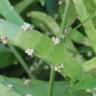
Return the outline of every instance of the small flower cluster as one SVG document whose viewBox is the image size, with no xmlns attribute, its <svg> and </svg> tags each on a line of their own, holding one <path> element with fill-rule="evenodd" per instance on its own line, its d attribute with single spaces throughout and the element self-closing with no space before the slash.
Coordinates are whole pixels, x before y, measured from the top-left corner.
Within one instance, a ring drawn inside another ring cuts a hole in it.
<svg viewBox="0 0 96 96">
<path fill-rule="evenodd" d="M 96 88 L 92 88 L 94 89 L 87 89 L 86 92 L 91 93 L 94 95 L 92 96 L 96 96 Z"/>
<path fill-rule="evenodd" d="M 52 37 L 52 40 L 54 43 L 56 45 L 60 43 L 60 39 L 57 37 Z"/>
<path fill-rule="evenodd" d="M 31 84 L 31 80 L 30 79 L 26 79 L 25 81 L 24 79 L 24 84 L 30 86 Z"/>
<path fill-rule="evenodd" d="M 30 30 L 34 29 L 33 28 L 33 26 L 32 25 L 28 23 L 24 23 L 21 27 L 21 29 L 25 31 Z"/>
<path fill-rule="evenodd" d="M 28 56 L 32 56 L 34 52 L 34 49 L 27 48 L 25 51 L 26 54 L 28 54 Z"/>
<path fill-rule="evenodd" d="M 12 84 L 8 84 L 8 89 L 10 89 L 10 91 L 13 87 L 13 85 Z"/>
<path fill-rule="evenodd" d="M 92 51 L 87 51 L 87 55 L 88 57 L 92 57 L 93 54 Z"/>
<path fill-rule="evenodd" d="M 58 0 L 58 5 L 64 4 L 62 3 L 65 1 L 62 0 Z"/>
<path fill-rule="evenodd" d="M 0 36 L 0 40 L 3 44 L 7 44 L 8 42 L 8 40 L 6 36 Z"/>
<path fill-rule="evenodd" d="M 61 72 L 64 67 L 64 65 L 62 64 L 58 65 L 51 65 L 51 69 L 52 67 L 54 71 Z"/>
</svg>

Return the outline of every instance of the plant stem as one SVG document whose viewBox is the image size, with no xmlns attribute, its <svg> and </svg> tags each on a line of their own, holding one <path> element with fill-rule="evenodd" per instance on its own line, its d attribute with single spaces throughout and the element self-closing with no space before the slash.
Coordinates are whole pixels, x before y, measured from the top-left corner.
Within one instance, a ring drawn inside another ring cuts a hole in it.
<svg viewBox="0 0 96 96">
<path fill-rule="evenodd" d="M 29 70 L 28 66 L 27 65 L 23 59 L 21 55 L 20 57 L 20 55 L 13 45 L 12 46 L 9 42 L 8 45 L 14 55 L 20 63 L 21 65 L 24 69 L 28 75 L 31 80 L 32 80 L 32 76 L 30 71 Z"/>
<path fill-rule="evenodd" d="M 53 68 L 51 68 L 51 71 L 49 84 L 49 89 L 48 96 L 53 96 L 54 83 L 55 74 L 55 70 L 54 72 Z"/>
<path fill-rule="evenodd" d="M 66 0 L 66 4 L 63 15 L 61 25 L 61 35 L 64 31 L 66 26 L 67 20 L 68 11 L 70 6 L 70 0 Z"/>
<path fill-rule="evenodd" d="M 88 17 L 82 22 L 73 29 L 72 31 L 75 31 L 85 23 L 87 22 L 85 21 L 87 21 L 94 18 L 95 16 L 96 18 L 96 14 L 92 14 L 94 15 Z"/>
</svg>

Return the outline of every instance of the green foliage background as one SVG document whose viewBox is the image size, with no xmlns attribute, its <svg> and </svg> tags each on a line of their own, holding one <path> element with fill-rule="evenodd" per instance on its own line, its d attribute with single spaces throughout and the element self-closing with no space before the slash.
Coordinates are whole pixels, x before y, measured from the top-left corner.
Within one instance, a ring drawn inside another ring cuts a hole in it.
<svg viewBox="0 0 96 96">
<path fill-rule="evenodd" d="M 48 83 L 50 75 L 50 64 L 56 66 L 63 63 L 64 67 L 60 73 L 56 72 L 55 80 L 54 81 L 53 96 L 93 96 L 93 94 L 96 94 L 96 56 L 95 58 L 96 49 L 96 0 L 0 0 L 0 36 L 7 36 L 8 40 L 8 44 L 4 46 L 1 42 L 0 45 L 0 70 L 1 74 L 0 79 L 0 96 L 27 96 L 29 93 L 33 96 L 45 96 L 50 93 L 48 90 L 50 83 Z M 28 22 L 34 26 L 34 29 L 25 31 L 20 28 L 25 23 L 23 22 Z M 26 56 L 25 51 L 26 48 L 34 48 L 35 52 L 34 51 L 34 56 L 30 57 Z M 24 84 L 24 80 L 22 80 L 23 77 L 27 78 L 32 77 L 31 80 L 32 85 L 28 86 Z M 57 37 L 61 40 L 60 44 L 56 45 L 51 41 L 53 36 Z M 14 85 L 10 91 L 8 85 Z M 90 89 L 90 92 L 86 91 Z M 30 75 L 30 70 L 32 72 Z M 32 68 L 32 70 L 29 69 Z"/>
</svg>

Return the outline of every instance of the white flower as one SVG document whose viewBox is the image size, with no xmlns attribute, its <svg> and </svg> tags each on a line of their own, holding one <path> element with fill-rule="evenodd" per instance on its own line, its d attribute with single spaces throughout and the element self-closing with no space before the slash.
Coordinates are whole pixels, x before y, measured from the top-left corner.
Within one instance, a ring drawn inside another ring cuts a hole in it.
<svg viewBox="0 0 96 96">
<path fill-rule="evenodd" d="M 31 80 L 30 79 L 26 79 L 24 82 L 25 85 L 30 85 L 31 84 Z"/>
<path fill-rule="evenodd" d="M 7 37 L 2 35 L 1 37 L 0 35 L 0 40 L 3 44 L 7 44 L 8 42 L 8 41 Z"/>
<path fill-rule="evenodd" d="M 63 2 L 63 0 L 59 0 L 58 3 L 58 5 L 61 5 Z"/>
<path fill-rule="evenodd" d="M 54 71 L 61 72 L 60 68 L 58 66 L 54 66 Z"/>
<path fill-rule="evenodd" d="M 59 64 L 61 65 L 54 65 L 56 66 L 51 65 L 51 67 L 54 71 L 61 72 L 61 71 L 64 67 L 64 64 Z"/>
<path fill-rule="evenodd" d="M 52 37 L 52 40 L 54 43 L 56 45 L 60 43 L 60 39 L 57 37 Z"/>
<path fill-rule="evenodd" d="M 21 29 L 25 31 L 33 29 L 33 26 L 32 25 L 28 23 L 24 23 L 21 27 Z"/>
<path fill-rule="evenodd" d="M 8 89 L 12 89 L 13 87 L 13 85 L 12 84 L 8 84 Z"/>
<path fill-rule="evenodd" d="M 87 54 L 90 58 L 92 55 L 93 55 L 91 51 L 88 51 Z"/>
<path fill-rule="evenodd" d="M 28 54 L 28 56 L 32 56 L 33 52 L 34 54 L 34 49 L 27 48 L 25 51 L 26 54 Z"/>
<path fill-rule="evenodd" d="M 92 91 L 90 89 L 86 89 L 86 92 L 90 93 Z"/>
<path fill-rule="evenodd" d="M 96 94 L 93 94 L 93 96 L 96 96 Z"/>
<path fill-rule="evenodd" d="M 27 94 L 26 96 L 33 96 L 31 94 Z"/>
<path fill-rule="evenodd" d="M 13 8 L 15 7 L 11 6 L 11 10 L 15 9 Z"/>
</svg>

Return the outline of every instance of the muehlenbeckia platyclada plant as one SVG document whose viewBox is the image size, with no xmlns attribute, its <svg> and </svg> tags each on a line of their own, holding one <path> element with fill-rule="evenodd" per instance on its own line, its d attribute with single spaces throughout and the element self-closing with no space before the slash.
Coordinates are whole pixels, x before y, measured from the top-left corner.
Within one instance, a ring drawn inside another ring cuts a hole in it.
<svg viewBox="0 0 96 96">
<path fill-rule="evenodd" d="M 80 96 L 82 95 L 82 94 L 81 90 L 85 87 L 84 92 L 90 87 L 92 88 L 96 83 L 95 84 L 96 79 L 93 81 L 91 81 L 94 77 L 90 80 L 89 75 L 90 72 L 88 70 L 89 66 L 85 67 L 84 72 L 88 72 L 88 78 L 84 73 L 84 78 L 82 78 L 83 68 L 81 68 L 83 64 L 82 65 L 83 61 L 81 60 L 79 53 L 81 52 L 78 50 L 72 50 L 75 48 L 78 49 L 74 45 L 74 43 L 78 43 L 85 42 L 85 37 L 83 40 L 79 34 L 78 33 L 81 33 L 81 29 L 80 32 L 77 30 L 72 31 L 74 33 L 72 36 L 70 35 L 71 31 L 70 31 L 67 36 L 68 28 L 71 29 L 69 28 L 75 29 L 68 23 L 72 23 L 71 22 L 67 22 L 67 18 L 68 20 L 72 15 L 72 20 L 74 14 L 75 14 L 79 13 L 80 17 L 79 20 L 80 20 L 82 24 L 81 23 L 82 27 L 83 25 L 82 21 L 87 18 L 84 18 L 90 15 L 89 9 L 87 9 L 87 5 L 84 0 L 60 0 L 57 2 L 57 6 L 60 11 L 60 19 L 57 11 L 56 15 L 52 17 L 49 15 L 44 13 L 42 17 L 42 12 L 32 12 L 32 22 L 37 30 L 31 30 L 33 29 L 33 25 L 26 23 L 21 19 L 19 18 L 18 13 L 14 14 L 14 8 L 9 6 L 11 5 L 7 2 L 9 0 L 1 0 L 0 3 L 0 17 L 2 14 L 7 21 L 0 20 L 0 34 L 3 32 L 7 35 L 9 40 L 13 41 L 12 44 L 24 50 L 25 50 L 26 55 L 27 53 L 29 55 L 26 57 L 32 56 L 36 54 L 37 57 L 39 57 L 47 62 L 47 61 L 53 64 L 53 66 L 51 66 L 51 71 L 48 96 L 56 96 L 52 93 L 56 93 L 56 95 L 57 96 L 62 96 L 60 95 L 69 96 L 74 96 L 73 92 L 71 92 L 72 90 L 69 88 L 67 91 L 64 88 L 65 86 L 67 90 L 67 88 L 65 84 L 59 85 L 55 85 L 56 82 L 54 82 L 55 75 L 55 71 L 62 75 L 65 79 L 67 77 L 63 76 L 66 75 L 71 80 L 68 80 L 68 87 L 70 87 L 70 81 L 72 80 L 71 88 L 77 91 L 80 91 Z M 30 67 L 23 59 L 21 53 L 19 54 L 17 50 L 15 50 L 14 46 L 10 46 L 10 48 L 14 55 L 25 70 L 31 79 L 32 71 L 34 70 L 39 71 L 35 69 L 37 68 Z M 84 26 L 87 31 L 88 33 L 86 37 L 89 37 L 90 41 L 92 39 L 94 47 L 96 48 L 95 45 L 96 45 L 95 40 L 96 35 L 95 34 L 95 28 L 93 28 L 95 25 L 95 20 L 92 20 L 92 22 L 84 22 Z M 46 96 L 47 91 L 45 91 L 48 86 L 40 86 L 38 91 L 40 90 L 41 91 L 37 93 L 38 86 L 34 89 L 34 83 L 32 87 L 32 91 L 35 95 L 33 96 L 42 96 Z M 21 85 L 25 86 L 23 93 L 28 88 L 28 92 L 23 95 L 21 94 L 17 95 L 24 96 L 32 96 L 31 92 L 29 92 L 31 87 L 25 85 L 30 85 L 31 81 L 30 79 L 26 79 Z M 7 39 L 5 36 L 2 36 L 0 40 L 3 44 L 7 44 Z M 34 0 L 23 0 L 19 3 L 22 4 L 22 1 L 25 6 L 32 1 L 36 1 Z M 93 69 L 94 66 L 96 69 L 96 60 L 95 55 L 93 59 L 91 62 L 92 62 L 92 66 L 90 65 Z M 10 84 L 6 86 L 5 85 L 6 89 L 12 89 L 13 86 L 14 85 L 14 89 L 15 89 L 15 85 L 12 83 L 13 85 L 12 85 Z M 89 92 L 93 94 L 93 96 L 96 96 L 95 92 L 96 90 L 90 90 L 90 89 L 86 91 L 88 92 L 87 93 L 90 93 Z M 56 2 L 56 0 L 47 0 L 51 7 L 56 3 L 49 3 L 52 2 Z M 70 14 L 71 8 L 75 9 L 74 8 L 73 2 L 75 4 L 77 11 L 77 13 L 76 13 L 74 9 Z M 90 6 L 91 1 L 96 3 L 96 0 L 87 0 L 87 2 Z M 89 53 L 88 51 L 87 56 L 92 57 L 93 55 L 90 51 Z M 43 66 L 44 69 L 49 70 L 49 66 Z M 4 88 L 4 87 L 4 85 L 0 82 L 0 88 Z M 46 11 L 51 11 L 50 8 L 45 8 L 48 10 Z M 9 93 L 9 91 L 14 93 L 14 90 L 12 90 L 8 90 Z M 62 14 L 62 7 L 64 10 L 64 14 Z M 45 32 L 43 33 L 51 32 L 46 35 L 42 33 Z M 34 53 L 34 49 L 31 48 L 36 48 L 35 54 Z M 0 65 L 2 65 L 1 58 L 0 59 Z M 85 96 L 90 96 L 89 94 L 87 95 L 84 93 L 84 95 Z M 61 90 L 61 86 L 63 86 L 63 90 L 64 91 Z M 66 95 L 64 92 L 65 90 L 68 94 Z M 45 0 L 39 0 L 42 1 L 46 3 Z M 81 57 L 84 59 L 84 62 L 86 62 L 85 58 Z M 60 90 L 58 92 L 57 88 L 59 89 L 60 85 Z M 18 94 L 20 92 L 17 92 L 19 90 L 15 90 Z M 41 95 L 41 92 L 42 93 L 46 94 L 45 95 Z M 0 93 L 1 95 L 3 90 L 1 90 Z M 62 83 L 62 81 L 60 81 L 57 83 Z M 9 38 L 12 37 L 12 36 L 17 38 Z M 6 96 L 10 96 L 10 92 L 9 95 L 7 94 Z M 39 21 L 35 22 L 35 19 Z M 23 58 L 27 61 L 29 60 L 27 59 Z M 85 82 L 81 80 L 85 80 L 87 82 Z M 37 86 L 40 85 L 37 83 L 36 82 Z M 66 43 L 67 39 L 69 41 Z M 69 50 L 68 47 L 70 47 L 71 48 Z M 3 7 L 4 4 L 5 10 Z M 56 23 L 59 21 L 59 24 Z M 29 31 L 31 32 L 29 34 L 28 30 Z M 66 81 L 64 80 L 63 84 L 65 82 Z M 20 4 L 16 4 L 16 6 Z M 72 3 L 73 8 L 71 6 Z M 54 20 L 53 18 L 56 16 Z M 69 25 L 68 27 L 67 29 L 67 25 Z M 48 37 L 52 37 L 51 39 Z M 31 59 L 33 60 L 35 57 Z M 91 64 L 89 60 L 88 62 Z M 39 95 L 36 95 L 39 93 L 40 93 Z M 12 13 L 13 11 L 13 14 L 9 14 Z M 88 46 L 92 47 L 91 45 Z M 69 94 L 68 90 L 70 91 Z M 64 5 L 64 6 L 61 5 L 65 4 Z M 94 24 L 91 23 L 94 22 Z M 20 26 L 20 28 L 17 27 Z M 34 61 L 31 62 L 34 63 Z M 85 85 L 84 86 L 84 87 L 81 86 Z M 95 3 L 94 6 L 96 5 Z M 12 9 L 11 11 L 9 10 Z M 57 20 L 56 22 L 54 21 Z M 61 25 L 60 23 L 61 20 Z M 11 36 L 8 35 L 13 35 Z M 62 44 L 61 42 L 62 39 Z M 23 45 L 24 42 L 24 47 Z M 67 47 L 65 46 L 68 45 Z M 80 49 L 82 52 L 81 48 Z M 55 89 L 56 86 L 56 91 Z"/>
</svg>

